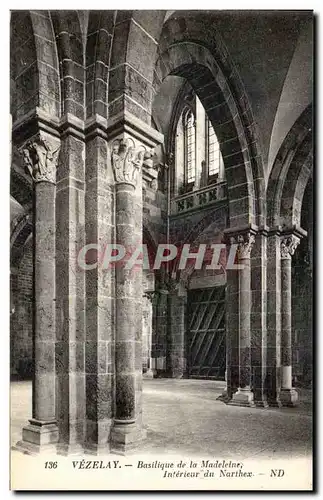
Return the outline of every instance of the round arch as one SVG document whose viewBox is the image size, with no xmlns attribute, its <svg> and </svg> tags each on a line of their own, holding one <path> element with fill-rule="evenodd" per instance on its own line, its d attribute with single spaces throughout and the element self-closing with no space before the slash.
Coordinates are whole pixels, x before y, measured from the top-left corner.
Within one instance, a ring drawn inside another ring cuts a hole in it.
<svg viewBox="0 0 323 500">
<path fill-rule="evenodd" d="M 23 255 L 24 250 L 25 246 L 29 240 L 32 236 L 33 227 L 32 216 L 31 211 L 26 211 L 18 217 L 13 221 L 11 225 L 10 240 L 10 267 L 17 267 Z"/>
<path fill-rule="evenodd" d="M 11 112 L 13 119 L 13 123 L 32 110 L 37 106 L 48 114 L 60 117 L 60 80 L 58 59 L 55 36 L 49 11 L 24 11 L 12 11 L 10 20 L 11 34 L 10 69 L 11 93 Z"/>
<path fill-rule="evenodd" d="M 112 43 L 114 26 L 116 11 L 111 10 L 107 11 L 102 11 L 92 10 L 88 12 L 86 28 L 85 55 L 86 67 L 86 117 L 88 118 L 94 114 L 98 114 L 107 119 L 107 97 L 109 74 L 109 69 L 111 52 L 110 48 Z"/>
<path fill-rule="evenodd" d="M 312 136 L 312 104 L 306 108 L 302 114 L 296 121 L 283 142 L 276 157 L 269 179 L 267 189 L 267 202 L 268 210 L 267 225 L 270 227 L 280 227 L 285 228 L 300 227 L 301 221 L 301 215 L 302 201 L 307 184 L 312 173 L 313 163 Z"/>
<path fill-rule="evenodd" d="M 248 226 L 252 224 L 263 225 L 266 218 L 264 173 L 256 127 L 249 101 L 240 77 L 230 58 L 229 54 L 213 23 L 205 23 L 208 14 L 201 15 L 193 19 L 184 13 L 169 17 L 165 22 L 165 11 L 157 11 L 153 21 L 147 22 L 146 16 L 135 11 L 119 12 L 116 16 L 113 42 L 111 52 L 111 73 L 109 81 L 109 114 L 111 118 L 126 109 L 145 122 L 151 123 L 152 96 L 158 92 L 160 85 L 167 76 L 174 75 L 181 76 L 188 80 L 205 108 L 219 140 L 226 171 L 229 197 L 230 227 L 235 228 Z M 137 49 L 144 55 L 145 64 L 134 55 Z M 129 85 L 132 78 L 137 84 Z"/>
<path fill-rule="evenodd" d="M 228 185 L 230 222 L 231 227 L 245 226 L 251 224 L 263 224 L 265 219 L 264 188 L 264 177 L 262 160 L 258 147 L 257 133 L 251 109 L 241 80 L 231 61 L 228 52 L 213 28 L 212 35 L 205 32 L 205 24 L 202 19 L 170 18 L 164 25 L 160 39 L 154 77 L 154 87 L 155 93 L 168 75 L 180 76 L 187 79 L 202 103 L 218 137 L 225 166 Z"/>
<path fill-rule="evenodd" d="M 182 242 L 182 245 L 186 244 L 190 244 L 192 248 L 192 252 L 195 245 L 197 246 L 201 243 L 207 242 L 217 244 L 223 244 L 223 228 L 218 228 L 220 227 L 218 216 L 221 220 L 222 216 L 223 207 L 219 208 L 211 211 L 196 224 L 190 230 L 185 236 Z M 178 270 L 179 262 L 179 258 L 177 258 L 172 269 L 172 275 L 176 277 L 181 284 L 187 283 L 194 270 L 194 265 L 188 266 L 188 268 L 183 270 Z M 207 237 L 212 234 L 212 241 Z"/>
</svg>

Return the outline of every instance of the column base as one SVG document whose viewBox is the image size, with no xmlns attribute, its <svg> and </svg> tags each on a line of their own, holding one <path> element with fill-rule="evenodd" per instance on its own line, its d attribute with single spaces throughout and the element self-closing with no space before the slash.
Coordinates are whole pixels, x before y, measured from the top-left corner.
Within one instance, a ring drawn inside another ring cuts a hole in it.
<svg viewBox="0 0 323 500">
<path fill-rule="evenodd" d="M 278 398 L 276 399 L 268 399 L 268 403 L 269 407 L 277 408 L 281 408 L 282 405 Z"/>
<path fill-rule="evenodd" d="M 86 425 L 86 439 L 84 443 L 84 453 L 96 456 L 109 454 L 110 450 L 110 436 L 112 425 L 112 419 L 108 418 L 104 419 L 101 419 L 97 421 L 87 418 Z"/>
<path fill-rule="evenodd" d="M 42 452 L 51 453 L 56 453 L 56 447 L 59 437 L 58 427 L 55 420 L 51 421 L 41 421 L 34 419 L 29 419 L 30 424 L 24 427 L 22 431 L 22 440 L 17 443 L 12 449 L 20 451 L 23 453 L 31 455 L 36 455 Z"/>
<path fill-rule="evenodd" d="M 154 377 L 154 373 L 152 369 L 148 369 L 147 371 L 143 373 L 143 379 L 153 379 Z"/>
<path fill-rule="evenodd" d="M 254 400 L 254 403 L 255 407 L 260 408 L 268 408 L 269 406 L 269 404 L 267 400 L 265 399 L 256 399 L 258 400 Z"/>
<path fill-rule="evenodd" d="M 236 393 L 234 393 L 231 399 L 228 403 L 228 405 L 239 406 L 251 407 L 255 407 L 254 399 L 254 395 L 250 388 L 239 388 Z"/>
<path fill-rule="evenodd" d="M 282 406 L 286 406 L 293 407 L 297 405 L 299 401 L 298 394 L 298 392 L 293 388 L 289 389 L 281 389 L 279 397 L 279 400 Z"/>
<path fill-rule="evenodd" d="M 111 435 L 110 452 L 124 455 L 138 447 L 147 437 L 147 430 L 135 423 L 123 423 L 119 422 L 114 424 L 111 431 Z"/>
<path fill-rule="evenodd" d="M 110 447 L 109 443 L 108 443 L 104 445 L 94 444 L 86 444 L 84 448 L 84 453 L 87 455 L 100 456 L 104 456 L 109 454 L 110 452 Z"/>
<path fill-rule="evenodd" d="M 184 373 L 183 372 L 171 371 L 166 373 L 166 378 L 181 379 L 184 377 Z"/>
<path fill-rule="evenodd" d="M 57 446 L 57 454 L 63 456 L 79 456 L 84 454 L 84 449 L 82 445 L 80 444 L 75 444 L 59 443 Z"/>
<path fill-rule="evenodd" d="M 154 378 L 168 378 L 167 372 L 164 370 L 163 370 L 155 369 L 157 370 L 153 370 L 154 376 Z"/>
<path fill-rule="evenodd" d="M 216 398 L 216 400 L 223 401 L 221 402 L 228 403 L 230 400 L 230 398 L 228 394 L 227 390 L 224 390 L 221 395 Z"/>
</svg>

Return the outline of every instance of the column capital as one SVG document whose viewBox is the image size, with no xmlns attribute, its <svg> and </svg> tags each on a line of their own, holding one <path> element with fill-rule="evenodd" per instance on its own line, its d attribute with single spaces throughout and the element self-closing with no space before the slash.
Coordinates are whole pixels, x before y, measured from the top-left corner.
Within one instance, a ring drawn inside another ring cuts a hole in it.
<svg viewBox="0 0 323 500">
<path fill-rule="evenodd" d="M 284 235 L 281 239 L 281 259 L 284 260 L 290 260 L 300 242 L 299 238 L 293 234 L 289 235 Z"/>
<path fill-rule="evenodd" d="M 163 135 L 156 130 L 128 112 L 123 112 L 108 121 L 107 128 L 107 134 L 110 143 L 111 157 L 112 165 L 117 183 L 125 182 L 136 187 L 139 176 L 139 172 L 142 173 L 143 185 L 157 191 L 158 185 L 157 180 L 159 167 L 156 163 L 157 158 L 154 152 L 154 148 L 158 145 L 163 143 Z"/>
<path fill-rule="evenodd" d="M 129 137 L 125 137 L 121 137 L 113 140 L 111 147 L 111 161 L 114 173 L 116 183 L 125 183 L 136 187 L 139 175 L 141 171 L 144 160 L 146 149 L 142 144 L 136 144 L 134 140 Z"/>
<path fill-rule="evenodd" d="M 41 133 L 38 133 L 30 139 L 19 148 L 19 150 L 23 157 L 26 169 L 35 183 L 42 182 L 48 182 L 56 185 L 56 172 L 60 147 L 60 143 L 56 140 L 55 142 L 48 137 Z"/>
<path fill-rule="evenodd" d="M 268 227 L 266 229 L 268 236 L 274 236 L 272 235 L 278 236 L 287 237 L 291 235 L 295 235 L 296 237 L 301 239 L 307 236 L 307 231 L 298 225 L 288 226 L 290 227 L 286 226 L 283 227 L 279 225 Z"/>
<path fill-rule="evenodd" d="M 143 294 L 143 298 L 147 298 L 149 301 L 149 302 L 153 304 L 158 294 L 158 292 L 154 290 L 152 291 L 145 291 Z"/>
<path fill-rule="evenodd" d="M 237 244 L 238 246 L 238 258 L 241 259 L 249 259 L 253 245 L 255 242 L 255 235 L 251 232 L 246 232 L 244 233 L 239 234 L 232 236 L 230 236 L 230 243 L 233 244 Z"/>
<path fill-rule="evenodd" d="M 150 148 L 144 155 L 143 167 L 142 171 L 143 179 L 143 186 L 148 187 L 156 192 L 158 188 L 158 174 L 161 164 L 156 161 L 156 156 L 153 148 Z"/>
</svg>

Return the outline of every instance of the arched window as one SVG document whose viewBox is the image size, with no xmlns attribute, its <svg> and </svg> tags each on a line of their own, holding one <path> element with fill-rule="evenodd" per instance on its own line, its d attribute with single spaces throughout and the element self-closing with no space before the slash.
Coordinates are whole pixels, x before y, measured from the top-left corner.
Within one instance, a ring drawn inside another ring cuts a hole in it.
<svg viewBox="0 0 323 500">
<path fill-rule="evenodd" d="M 206 134 L 207 158 L 208 178 L 212 180 L 217 178 L 223 169 L 223 160 L 218 140 L 210 120 L 206 116 Z"/>
<path fill-rule="evenodd" d="M 196 172 L 195 169 L 195 120 L 194 115 L 191 109 L 184 111 L 183 116 L 184 121 L 183 125 L 184 131 L 184 185 L 193 184 L 195 181 Z"/>
</svg>

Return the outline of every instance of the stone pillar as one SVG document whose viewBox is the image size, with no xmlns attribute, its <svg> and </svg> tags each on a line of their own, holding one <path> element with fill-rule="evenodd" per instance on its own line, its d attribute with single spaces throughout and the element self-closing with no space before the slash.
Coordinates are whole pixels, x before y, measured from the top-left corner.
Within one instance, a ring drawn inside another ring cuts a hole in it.
<svg viewBox="0 0 323 500">
<path fill-rule="evenodd" d="M 267 245 L 267 338 L 267 365 L 265 385 L 267 396 L 267 401 L 270 406 L 280 406 L 279 400 L 281 369 L 280 370 L 281 362 L 281 264 L 280 241 L 280 233 L 278 229 L 271 229 L 268 234 Z"/>
<path fill-rule="evenodd" d="M 167 351 L 167 357 L 166 361 L 167 369 L 167 375 L 172 378 L 182 378 L 185 372 L 186 368 L 185 343 L 185 317 L 186 295 L 185 291 L 181 289 L 180 284 L 172 281 L 169 282 L 168 306 L 167 310 L 168 320 Z"/>
<path fill-rule="evenodd" d="M 152 308 L 153 296 L 154 292 L 146 292 L 143 296 L 143 309 L 142 336 L 143 336 L 142 340 L 143 344 L 142 348 L 143 356 L 143 363 L 142 363 L 144 378 L 153 378 L 151 353 L 152 347 Z"/>
<path fill-rule="evenodd" d="M 100 454 L 109 452 L 109 440 L 113 417 L 114 365 L 114 307 L 115 273 L 112 265 L 105 265 L 105 257 L 104 253 L 106 246 L 114 242 L 114 177 L 108 157 L 108 146 L 106 132 L 106 120 L 96 114 L 96 118 L 86 121 L 86 163 L 85 176 L 86 180 L 85 211 L 86 244 L 98 246 L 98 252 L 94 251 L 92 260 L 90 250 L 87 255 L 93 265 L 85 271 L 86 299 L 85 358 L 86 412 L 86 449 L 92 453 Z"/>
<path fill-rule="evenodd" d="M 247 232 L 230 238 L 231 244 L 238 244 L 238 262 L 241 267 L 237 272 L 239 273 L 239 386 L 237 392 L 234 393 L 229 404 L 243 406 L 254 406 L 254 397 L 251 386 L 252 382 L 251 377 L 251 322 L 250 318 L 251 310 L 251 283 L 250 256 L 251 250 L 255 240 L 254 234 Z"/>
<path fill-rule="evenodd" d="M 55 407 L 55 233 L 56 229 L 55 216 L 56 169 L 59 150 L 59 142 L 54 141 L 43 133 L 39 133 L 24 145 L 22 149 L 26 166 L 34 182 L 34 226 L 33 230 L 34 244 L 34 314 L 33 335 L 34 369 L 32 391 L 32 419 L 29 420 L 30 424 L 23 428 L 22 439 L 17 445 L 19 449 L 32 454 L 45 450 L 50 452 L 58 439 L 58 430 Z"/>
<path fill-rule="evenodd" d="M 166 376 L 166 363 L 167 341 L 167 309 L 168 291 L 165 289 L 157 289 L 153 302 L 153 316 L 152 357 L 152 366 L 154 377 L 157 378 Z"/>
<path fill-rule="evenodd" d="M 280 401 L 283 406 L 292 406 L 296 404 L 298 400 L 298 393 L 292 386 L 292 341 L 291 300 L 292 296 L 291 285 L 291 265 L 292 257 L 300 240 L 294 235 L 282 236 L 281 245 L 281 382 Z"/>
<path fill-rule="evenodd" d="M 116 264 L 115 275 L 116 312 L 115 337 L 115 413 L 111 436 L 111 446 L 114 451 L 125 452 L 146 436 L 141 424 L 142 359 L 142 266 L 133 266 L 128 270 L 126 262 Z M 145 148 L 126 134 L 122 134 L 120 138 L 115 139 L 111 146 L 111 160 L 116 182 L 115 203 L 115 209 L 116 243 L 125 248 L 126 255 L 131 255 L 142 242 L 142 229 L 137 231 L 137 219 L 141 220 L 142 208 L 142 197 L 141 170 L 144 158 Z"/>
<path fill-rule="evenodd" d="M 233 269 L 227 269 L 226 304 L 226 388 L 220 399 L 226 402 L 229 402 L 239 386 L 239 288 L 238 271 Z M 229 252 L 229 247 L 227 251 Z"/>
<path fill-rule="evenodd" d="M 57 385 L 56 390 L 57 400 L 56 411 L 59 428 L 59 434 L 58 453 L 65 455 L 83 453 L 86 421 L 85 372 L 85 271 L 79 264 L 79 254 L 85 244 L 85 145 L 83 131 L 83 122 L 74 117 L 67 115 L 61 139 L 61 150 L 57 178 L 56 207 L 56 355 L 56 377 Z"/>
<path fill-rule="evenodd" d="M 266 265 L 267 261 L 267 231 L 263 230 L 256 235 L 252 254 L 251 263 L 251 321 L 250 325 L 251 329 L 251 356 L 252 378 L 252 387 L 254 395 L 254 401 L 257 406 L 264 407 L 268 407 L 267 398 L 266 378 L 267 370 L 267 276 L 267 269 Z"/>
<path fill-rule="evenodd" d="M 122 262 L 118 262 L 115 269 L 115 394 L 113 423 L 110 436 L 111 450 L 123 453 L 137 445 L 145 436 L 142 421 L 142 283 L 143 252 L 137 253 L 138 248 L 142 249 L 143 230 L 142 223 L 142 183 L 143 171 L 146 178 L 153 167 L 152 149 L 163 140 L 163 136 L 140 120 L 126 112 L 117 118 L 111 119 L 107 129 L 109 141 L 109 155 L 115 181 L 115 241 L 125 249 L 125 256 Z"/>
</svg>

